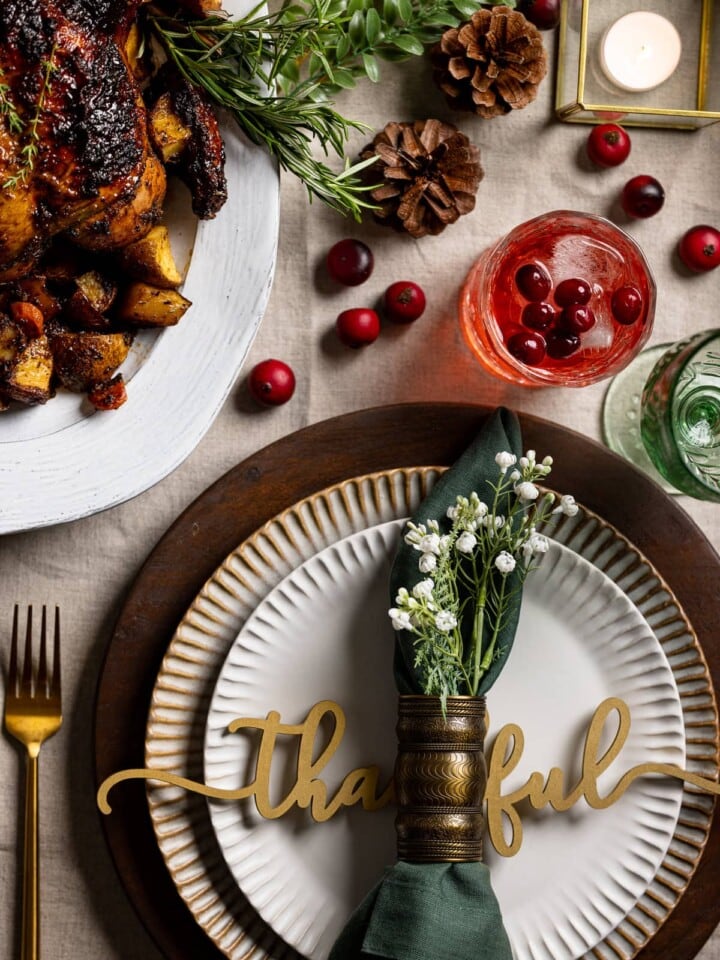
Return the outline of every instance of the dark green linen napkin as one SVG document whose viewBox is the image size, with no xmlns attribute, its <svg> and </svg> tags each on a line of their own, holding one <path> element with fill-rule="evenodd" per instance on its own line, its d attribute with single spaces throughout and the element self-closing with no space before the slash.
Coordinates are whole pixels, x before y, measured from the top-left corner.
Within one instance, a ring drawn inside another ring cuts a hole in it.
<svg viewBox="0 0 720 960">
<path fill-rule="evenodd" d="M 458 863 L 410 863 L 401 861 L 388 868 L 383 878 L 356 910 L 331 951 L 331 960 L 512 960 L 512 953 L 486 865 L 480 862 Z M 467 496 L 474 490 L 482 498 L 499 477 L 495 454 L 505 451 L 522 456 L 520 427 L 516 415 L 501 407 L 490 417 L 471 446 L 441 478 L 418 509 L 413 521 L 420 525 L 434 518 L 445 531 L 451 524 L 445 513 L 459 495 Z M 394 669 L 397 687 L 401 694 L 423 694 L 414 662 L 413 634 L 397 632 Z M 483 678 L 479 693 L 484 694 L 492 686 L 503 668 L 512 647 L 520 612 L 521 592 L 517 590 L 497 647 L 500 652 Z M 390 595 L 393 602 L 400 585 L 410 589 L 425 576 L 418 569 L 417 550 L 402 541 L 391 571 Z"/>
</svg>

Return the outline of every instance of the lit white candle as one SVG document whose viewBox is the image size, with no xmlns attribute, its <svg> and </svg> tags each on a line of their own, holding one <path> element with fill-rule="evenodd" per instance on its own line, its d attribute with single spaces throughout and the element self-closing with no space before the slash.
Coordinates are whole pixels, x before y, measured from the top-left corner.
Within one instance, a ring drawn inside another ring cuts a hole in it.
<svg viewBox="0 0 720 960">
<path fill-rule="evenodd" d="M 651 11 L 636 11 L 623 16 L 608 28 L 603 37 L 600 47 L 600 63 L 607 77 L 618 87 L 626 91 L 639 92 L 650 90 L 658 86 L 670 77 L 677 67 L 681 53 L 681 39 L 675 26 L 667 19 Z"/>
</svg>

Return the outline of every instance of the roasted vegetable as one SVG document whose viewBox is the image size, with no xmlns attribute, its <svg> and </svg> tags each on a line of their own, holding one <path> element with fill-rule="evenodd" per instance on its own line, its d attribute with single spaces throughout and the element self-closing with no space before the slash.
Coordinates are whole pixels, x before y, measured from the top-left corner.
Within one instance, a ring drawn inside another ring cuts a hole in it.
<svg viewBox="0 0 720 960">
<path fill-rule="evenodd" d="M 149 127 L 151 139 L 156 150 L 164 163 L 168 165 L 179 160 L 192 137 L 192 129 L 183 122 L 174 108 L 171 92 L 165 92 L 158 99 L 150 111 L 149 120 Z"/>
<path fill-rule="evenodd" d="M 32 303 L 25 301 L 15 302 L 10 304 L 10 311 L 12 319 L 23 331 L 29 339 L 34 339 L 42 335 L 44 331 L 44 317 L 42 311 Z"/>
<path fill-rule="evenodd" d="M 100 333 L 84 331 L 75 332 L 62 331 L 51 334 L 50 345 L 55 363 L 55 371 L 60 382 L 69 389 L 77 391 L 84 391 L 96 384 L 109 380 L 127 356 L 132 342 L 132 335 L 125 333 Z"/>
<path fill-rule="evenodd" d="M 65 314 L 70 321 L 80 326 L 90 328 L 105 328 L 108 324 L 105 314 L 115 299 L 117 292 L 117 288 L 115 284 L 97 270 L 85 272 L 74 280 L 75 289 L 68 301 L 65 308 Z"/>
<path fill-rule="evenodd" d="M 111 410 L 116 409 L 125 403 L 127 399 L 127 395 L 123 375 L 120 373 L 108 381 L 92 386 L 88 391 L 88 398 L 95 408 L 99 410 Z"/>
<path fill-rule="evenodd" d="M 3 389 L 8 397 L 28 404 L 45 403 L 52 395 L 53 358 L 47 337 L 42 335 L 32 340 L 20 356 L 4 382 Z"/>
<path fill-rule="evenodd" d="M 0 315 L 0 376 L 6 376 L 17 362 L 21 354 L 27 346 L 28 338 L 21 326 L 9 317 L 5 315 Z"/>
<path fill-rule="evenodd" d="M 17 301 L 26 301 L 36 306 L 42 313 L 44 320 L 49 320 L 58 315 L 61 309 L 61 304 L 57 296 L 49 291 L 46 276 L 37 275 L 19 280 L 9 285 L 10 299 Z"/>
<path fill-rule="evenodd" d="M 162 289 L 143 282 L 136 282 L 129 285 L 119 297 L 114 313 L 115 319 L 133 326 L 144 327 L 163 327 L 175 325 L 191 305 L 190 301 L 174 290 Z"/>
<path fill-rule="evenodd" d="M 118 251 L 117 260 L 122 270 L 134 279 L 143 281 L 156 287 L 172 289 L 178 287 L 183 279 L 174 260 L 167 227 L 163 225 L 157 225 L 143 238 L 132 243 Z"/>
</svg>

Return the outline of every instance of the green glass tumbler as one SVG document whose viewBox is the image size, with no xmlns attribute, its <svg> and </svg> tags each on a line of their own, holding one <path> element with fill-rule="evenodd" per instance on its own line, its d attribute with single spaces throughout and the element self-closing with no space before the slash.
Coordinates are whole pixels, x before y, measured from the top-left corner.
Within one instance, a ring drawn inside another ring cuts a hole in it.
<svg viewBox="0 0 720 960">
<path fill-rule="evenodd" d="M 613 381 L 606 394 L 603 411 L 603 423 L 606 441 L 610 447 L 653 476 L 670 492 L 686 494 L 697 499 L 720 502 L 720 328 L 699 333 L 673 344 L 665 344 L 645 351 Z"/>
</svg>

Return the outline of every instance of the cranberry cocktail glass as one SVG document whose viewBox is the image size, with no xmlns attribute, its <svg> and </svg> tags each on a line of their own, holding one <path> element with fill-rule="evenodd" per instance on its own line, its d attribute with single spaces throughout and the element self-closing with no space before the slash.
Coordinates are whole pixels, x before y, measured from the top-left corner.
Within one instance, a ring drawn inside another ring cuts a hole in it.
<svg viewBox="0 0 720 960">
<path fill-rule="evenodd" d="M 522 224 L 482 254 L 466 278 L 460 297 L 460 318 L 466 340 L 481 364 L 491 373 L 514 383 L 527 386 L 584 386 L 616 374 L 636 356 L 651 334 L 657 289 L 643 253 L 632 238 L 603 217 L 568 211 L 553 211 Z"/>
</svg>

